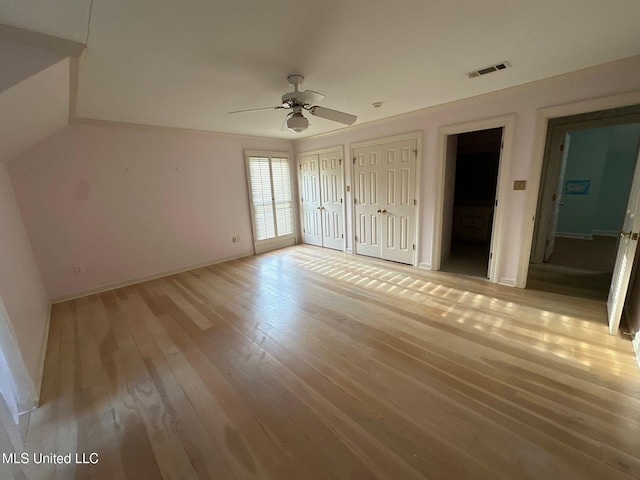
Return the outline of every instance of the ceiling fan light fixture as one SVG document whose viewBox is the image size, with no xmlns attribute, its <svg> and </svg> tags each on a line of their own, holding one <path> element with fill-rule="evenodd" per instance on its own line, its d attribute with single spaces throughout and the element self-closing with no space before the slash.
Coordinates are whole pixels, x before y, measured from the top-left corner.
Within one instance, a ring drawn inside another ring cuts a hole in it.
<svg viewBox="0 0 640 480">
<path fill-rule="evenodd" d="M 287 125 L 288 129 L 293 131 L 299 133 L 307 129 L 309 125 L 309 121 L 300 113 L 293 113 L 287 120 Z"/>
</svg>

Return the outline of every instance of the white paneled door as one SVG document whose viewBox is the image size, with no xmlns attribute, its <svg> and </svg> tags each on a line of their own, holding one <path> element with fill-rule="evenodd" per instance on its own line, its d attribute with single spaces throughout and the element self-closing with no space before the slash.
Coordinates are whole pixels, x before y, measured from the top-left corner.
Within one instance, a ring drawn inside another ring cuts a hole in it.
<svg viewBox="0 0 640 480">
<path fill-rule="evenodd" d="M 319 155 L 311 155 L 299 158 L 299 170 L 302 218 L 303 238 L 304 243 L 313 245 L 322 246 L 322 227 L 320 193 L 319 168 L 318 163 L 319 159 Z"/>
<path fill-rule="evenodd" d="M 409 264 L 414 264 L 416 216 L 416 167 L 417 147 L 415 139 L 396 142 L 354 149 L 354 199 L 355 207 L 354 224 L 356 253 Z"/>
<path fill-rule="evenodd" d="M 299 170 L 303 232 L 303 243 L 327 247 L 344 251 L 344 214 L 342 154 L 340 150 L 317 154 L 303 155 L 299 160 Z"/>
<path fill-rule="evenodd" d="M 622 232 L 620 234 L 620 239 L 607 305 L 609 329 L 611 334 L 616 334 L 619 328 L 630 279 L 640 233 L 640 151 L 639 149 L 636 166 Z"/>
</svg>

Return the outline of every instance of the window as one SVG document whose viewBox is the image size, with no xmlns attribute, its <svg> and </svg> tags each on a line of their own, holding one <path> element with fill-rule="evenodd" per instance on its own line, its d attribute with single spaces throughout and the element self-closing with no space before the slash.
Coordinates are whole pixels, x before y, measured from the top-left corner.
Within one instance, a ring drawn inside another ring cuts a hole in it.
<svg viewBox="0 0 640 480">
<path fill-rule="evenodd" d="M 293 196 L 289 160 L 288 155 L 283 153 L 253 152 L 245 152 L 247 164 L 247 171 L 256 253 L 295 244 L 295 230 Z"/>
</svg>

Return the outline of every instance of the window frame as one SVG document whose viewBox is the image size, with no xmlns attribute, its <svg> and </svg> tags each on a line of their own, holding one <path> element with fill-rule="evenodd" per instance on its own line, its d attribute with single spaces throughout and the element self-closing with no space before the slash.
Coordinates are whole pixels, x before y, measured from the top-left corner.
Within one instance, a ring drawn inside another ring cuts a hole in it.
<svg viewBox="0 0 640 480">
<path fill-rule="evenodd" d="M 261 151 L 245 150 L 245 162 L 249 204 L 250 210 L 255 253 L 257 254 L 288 246 L 295 245 L 297 240 L 296 193 L 292 177 L 291 156 L 288 152 Z M 257 236 L 258 229 L 256 225 L 256 206 L 254 203 L 254 194 L 252 186 L 251 167 L 252 158 L 268 158 L 269 186 L 271 193 L 271 208 L 274 236 L 263 239 L 258 239 Z M 291 203 L 291 215 L 287 220 L 291 222 L 291 233 L 279 234 L 278 229 L 278 212 L 276 207 L 284 202 L 276 201 L 274 190 L 275 186 L 273 176 L 273 159 L 286 159 L 289 185 L 288 187 L 291 194 L 290 198 L 283 203 Z"/>
</svg>

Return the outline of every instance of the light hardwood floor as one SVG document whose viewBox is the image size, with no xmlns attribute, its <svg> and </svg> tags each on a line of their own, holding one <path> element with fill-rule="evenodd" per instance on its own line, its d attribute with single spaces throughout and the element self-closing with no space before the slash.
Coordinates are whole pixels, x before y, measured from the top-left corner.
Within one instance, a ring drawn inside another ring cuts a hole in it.
<svg viewBox="0 0 640 480">
<path fill-rule="evenodd" d="M 499 286 L 480 280 L 429 271 L 301 245 L 259 256 L 245 258 L 60 304 L 54 306 L 45 369 L 41 407 L 30 415 L 25 452 L 98 452 L 97 465 L 21 465 L 28 478 L 135 479 L 333 479 L 599 479 L 640 479 L 640 373 L 629 341 L 607 334 L 603 303 Z"/>
</svg>

